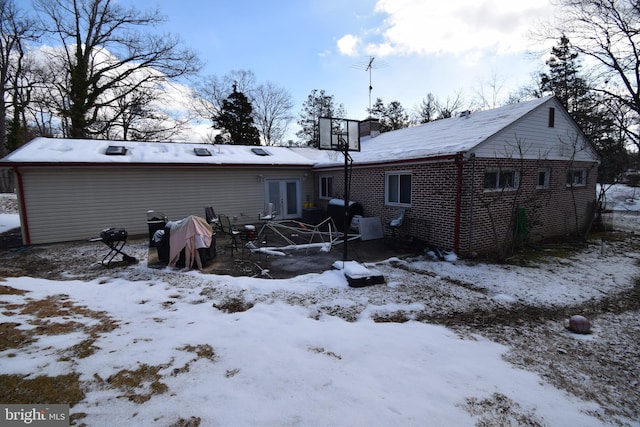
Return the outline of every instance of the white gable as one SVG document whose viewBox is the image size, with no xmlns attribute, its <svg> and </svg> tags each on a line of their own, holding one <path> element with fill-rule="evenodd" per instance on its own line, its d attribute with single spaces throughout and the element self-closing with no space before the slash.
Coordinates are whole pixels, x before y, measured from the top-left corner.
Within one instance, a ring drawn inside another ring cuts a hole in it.
<svg viewBox="0 0 640 427">
<path fill-rule="evenodd" d="M 541 105 L 527 113 L 469 151 L 481 158 L 503 158 L 561 160 L 590 161 L 598 161 L 599 157 L 592 145 L 588 143 L 583 134 L 569 115 L 556 98 L 552 98 Z"/>
</svg>

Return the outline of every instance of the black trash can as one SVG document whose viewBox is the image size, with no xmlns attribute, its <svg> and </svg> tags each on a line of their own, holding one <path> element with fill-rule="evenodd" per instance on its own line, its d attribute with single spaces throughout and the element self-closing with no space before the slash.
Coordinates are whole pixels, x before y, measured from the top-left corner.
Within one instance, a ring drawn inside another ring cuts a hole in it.
<svg viewBox="0 0 640 427">
<path fill-rule="evenodd" d="M 152 247 L 158 246 L 153 240 L 154 233 L 159 230 L 164 230 L 166 223 L 167 225 L 168 220 L 167 216 L 160 212 L 149 210 L 147 213 L 147 219 L 149 235 L 149 246 Z"/>
<path fill-rule="evenodd" d="M 332 218 L 338 230 L 344 232 L 345 203 L 343 199 L 331 199 L 328 204 L 327 209 L 327 215 Z M 347 227 L 349 227 L 354 216 L 355 215 L 363 216 L 363 206 L 356 202 L 350 201 L 347 210 Z"/>
</svg>

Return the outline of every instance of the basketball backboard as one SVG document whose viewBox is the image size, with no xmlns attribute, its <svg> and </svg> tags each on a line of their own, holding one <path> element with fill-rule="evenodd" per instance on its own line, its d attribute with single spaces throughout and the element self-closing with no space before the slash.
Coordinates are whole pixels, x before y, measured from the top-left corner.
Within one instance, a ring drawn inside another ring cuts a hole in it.
<svg viewBox="0 0 640 427">
<path fill-rule="evenodd" d="M 360 132 L 359 128 L 360 122 L 356 120 L 341 119 L 337 118 L 321 117 L 319 120 L 319 148 L 324 150 L 349 151 L 360 151 Z"/>
</svg>

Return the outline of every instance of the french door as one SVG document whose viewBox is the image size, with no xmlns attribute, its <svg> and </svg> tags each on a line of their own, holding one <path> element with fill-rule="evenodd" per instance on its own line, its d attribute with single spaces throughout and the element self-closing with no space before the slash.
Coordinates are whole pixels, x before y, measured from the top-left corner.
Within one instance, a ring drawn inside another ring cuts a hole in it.
<svg viewBox="0 0 640 427">
<path fill-rule="evenodd" d="M 276 218 L 289 219 L 301 217 L 301 185 L 299 179 L 291 179 L 289 180 L 265 180 L 265 199 L 267 204 L 271 203 L 276 214 Z"/>
</svg>

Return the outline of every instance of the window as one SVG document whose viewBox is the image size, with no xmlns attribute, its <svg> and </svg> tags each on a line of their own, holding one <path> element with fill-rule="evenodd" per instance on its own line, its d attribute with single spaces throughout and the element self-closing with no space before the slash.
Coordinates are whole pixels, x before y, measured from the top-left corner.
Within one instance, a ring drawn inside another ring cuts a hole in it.
<svg viewBox="0 0 640 427">
<path fill-rule="evenodd" d="M 505 169 L 490 169 L 485 172 L 484 189 L 488 191 L 495 190 L 501 190 L 505 189 L 512 190 L 517 189 L 519 184 L 517 171 Z"/>
<path fill-rule="evenodd" d="M 555 124 L 555 108 L 551 107 L 550 109 L 549 107 L 548 126 L 549 128 L 553 128 Z"/>
<path fill-rule="evenodd" d="M 321 176 L 319 184 L 319 197 L 322 199 L 329 199 L 333 197 L 333 176 Z"/>
<path fill-rule="evenodd" d="M 537 174 L 537 179 L 536 186 L 538 189 L 542 189 L 549 188 L 550 176 L 550 169 L 548 168 L 544 168 L 542 169 L 538 169 Z"/>
<path fill-rule="evenodd" d="M 411 205 L 411 172 L 393 172 L 386 174 L 385 185 L 385 203 L 392 205 Z"/>
<path fill-rule="evenodd" d="M 584 169 L 572 169 L 567 172 L 567 183 L 566 181 L 567 186 L 585 186 L 587 183 L 586 176 L 587 178 L 587 171 Z"/>
<path fill-rule="evenodd" d="M 110 146 L 112 145 L 108 146 L 105 152 L 106 155 L 126 155 L 127 149 L 126 147 L 122 146 Z"/>
<path fill-rule="evenodd" d="M 270 155 L 270 153 L 264 149 L 262 148 L 251 148 L 251 150 L 255 155 L 262 156 L 266 156 Z"/>
</svg>

